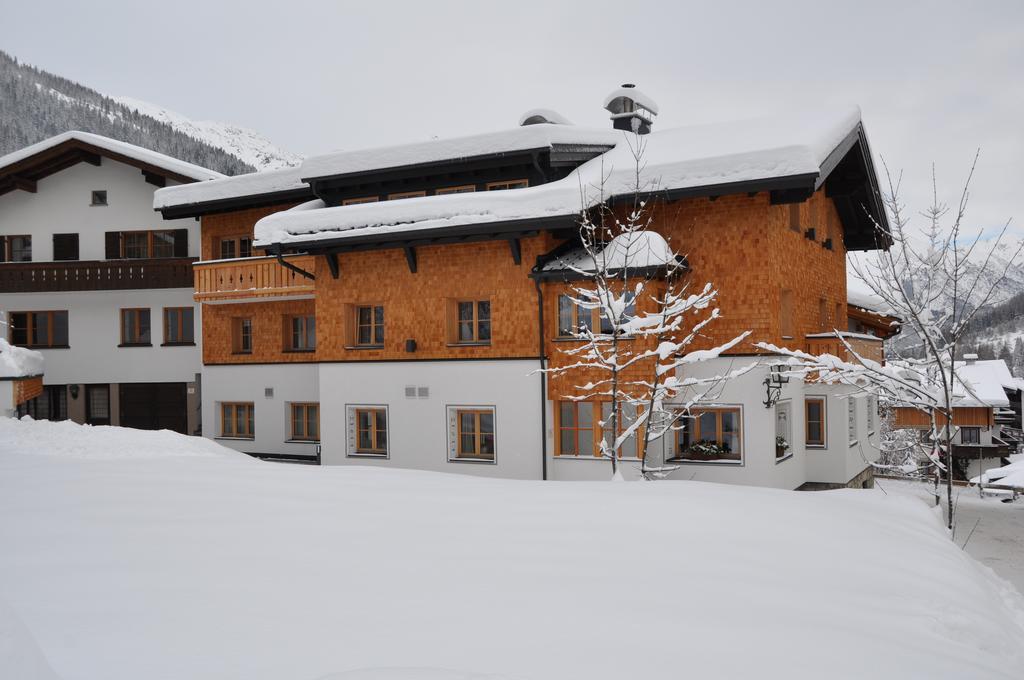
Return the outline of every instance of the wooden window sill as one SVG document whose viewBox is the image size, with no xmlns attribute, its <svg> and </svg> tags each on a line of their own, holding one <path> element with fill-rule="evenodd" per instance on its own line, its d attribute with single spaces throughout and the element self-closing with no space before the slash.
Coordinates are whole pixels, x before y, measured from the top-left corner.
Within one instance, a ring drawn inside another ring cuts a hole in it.
<svg viewBox="0 0 1024 680">
<path fill-rule="evenodd" d="M 117 346 L 120 348 L 147 347 L 153 347 L 152 343 L 122 343 Z"/>
<path fill-rule="evenodd" d="M 161 347 L 190 346 L 196 346 L 196 342 L 165 342 L 160 345 Z"/>
<path fill-rule="evenodd" d="M 471 457 L 463 456 L 461 457 L 450 458 L 448 462 L 453 463 L 473 463 L 496 464 L 495 458 Z"/>
<path fill-rule="evenodd" d="M 381 344 L 382 345 L 348 345 L 344 346 L 344 349 L 349 350 L 381 350 L 385 348 L 385 346 Z"/>
<path fill-rule="evenodd" d="M 356 451 L 347 455 L 349 457 L 379 458 L 387 458 L 389 454 L 385 451 L 376 452 L 366 451 Z"/>
<path fill-rule="evenodd" d="M 238 441 L 254 441 L 254 437 L 245 437 L 223 436 L 224 435 L 214 437 L 215 440 Z"/>
<path fill-rule="evenodd" d="M 316 349 L 284 349 L 282 353 L 289 354 L 310 354 L 315 353 Z"/>
</svg>

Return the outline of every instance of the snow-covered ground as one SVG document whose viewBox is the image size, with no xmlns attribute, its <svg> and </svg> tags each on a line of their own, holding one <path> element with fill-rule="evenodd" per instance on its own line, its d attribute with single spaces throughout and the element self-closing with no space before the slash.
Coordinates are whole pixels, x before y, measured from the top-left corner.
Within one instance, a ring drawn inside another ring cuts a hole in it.
<svg viewBox="0 0 1024 680">
<path fill-rule="evenodd" d="M 374 468 L 290 466 L 256 461 L 196 438 L 120 430 L 0 419 L 0 677 L 37 678 L 118 678 L 403 680 L 616 678 L 1018 678 L 1024 665 L 1024 602 L 1018 592 L 951 542 L 931 509 L 913 497 L 867 491 L 801 493 L 690 482 L 579 483 L 523 482 Z"/>
<path fill-rule="evenodd" d="M 980 498 L 977 488 L 954 487 L 957 522 L 954 541 L 976 559 L 994 570 L 998 575 L 1014 584 L 1020 592 L 1024 593 L 1024 497 L 1012 503 L 1004 503 L 998 498 L 990 496 Z M 927 504 L 933 504 L 932 485 L 927 482 L 920 482 L 878 479 L 878 488 L 888 493 L 906 495 L 922 499 Z"/>
</svg>

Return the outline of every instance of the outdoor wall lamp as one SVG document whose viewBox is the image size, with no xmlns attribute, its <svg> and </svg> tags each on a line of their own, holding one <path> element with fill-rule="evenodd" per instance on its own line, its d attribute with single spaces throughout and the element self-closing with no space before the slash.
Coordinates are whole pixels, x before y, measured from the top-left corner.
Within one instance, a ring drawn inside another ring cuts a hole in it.
<svg viewBox="0 0 1024 680">
<path fill-rule="evenodd" d="M 77 400 L 79 393 L 79 384 L 70 384 L 69 389 L 70 395 L 73 400 Z"/>
<path fill-rule="evenodd" d="M 785 367 L 782 365 L 772 365 L 769 369 L 769 373 L 765 378 L 763 382 L 766 388 L 766 398 L 764 402 L 765 408 L 770 408 L 778 402 L 781 396 L 782 386 L 789 382 L 789 377 L 785 372 Z"/>
</svg>

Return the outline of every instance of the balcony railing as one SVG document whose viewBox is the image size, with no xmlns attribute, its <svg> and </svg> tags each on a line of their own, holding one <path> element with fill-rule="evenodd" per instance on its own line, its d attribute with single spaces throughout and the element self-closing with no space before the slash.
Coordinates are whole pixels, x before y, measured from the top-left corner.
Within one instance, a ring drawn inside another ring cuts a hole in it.
<svg viewBox="0 0 1024 680">
<path fill-rule="evenodd" d="M 159 258 L 92 261 L 26 262 L 0 264 L 0 293 L 115 290 L 166 288 L 188 288 L 192 286 L 192 264 L 195 258 Z"/>
<path fill-rule="evenodd" d="M 197 262 L 194 267 L 195 300 L 201 301 L 306 295 L 314 293 L 314 281 L 280 264 L 275 257 L 254 257 L 241 259 Z M 312 273 L 315 267 L 315 255 L 292 255 L 284 258 L 292 265 Z"/>
<path fill-rule="evenodd" d="M 833 333 L 823 333 L 806 336 L 807 352 L 814 355 L 825 354 L 831 354 L 847 361 L 856 361 L 856 357 L 850 356 L 845 344 Z M 884 352 L 882 340 L 855 333 L 841 333 L 846 343 L 862 358 L 884 363 Z"/>
</svg>

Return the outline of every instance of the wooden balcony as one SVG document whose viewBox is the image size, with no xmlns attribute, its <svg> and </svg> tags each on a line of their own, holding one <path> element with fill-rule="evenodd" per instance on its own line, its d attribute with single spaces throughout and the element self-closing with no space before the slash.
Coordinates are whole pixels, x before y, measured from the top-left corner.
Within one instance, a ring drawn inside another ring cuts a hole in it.
<svg viewBox="0 0 1024 680">
<path fill-rule="evenodd" d="M 28 262 L 0 264 L 0 293 L 86 291 L 172 288 L 188 288 L 192 286 L 192 264 L 195 258 L 157 258 L 90 261 Z"/>
<path fill-rule="evenodd" d="M 276 258 L 267 256 L 217 261 L 197 262 L 194 266 L 195 300 L 202 302 L 304 295 L 312 295 L 314 291 L 314 281 L 281 265 Z M 284 257 L 292 265 L 312 273 L 315 268 L 315 255 L 293 255 Z"/>
<path fill-rule="evenodd" d="M 827 353 L 848 361 L 856 361 L 855 357 L 851 356 L 843 342 L 832 333 L 823 333 L 806 336 L 806 351 L 810 354 L 817 355 Z M 884 355 L 883 342 L 881 338 L 873 338 L 854 333 L 842 333 L 843 339 L 860 357 L 884 364 Z"/>
</svg>

